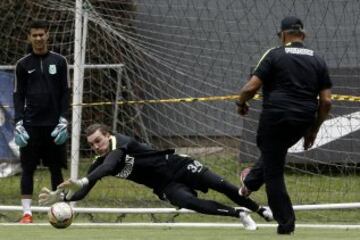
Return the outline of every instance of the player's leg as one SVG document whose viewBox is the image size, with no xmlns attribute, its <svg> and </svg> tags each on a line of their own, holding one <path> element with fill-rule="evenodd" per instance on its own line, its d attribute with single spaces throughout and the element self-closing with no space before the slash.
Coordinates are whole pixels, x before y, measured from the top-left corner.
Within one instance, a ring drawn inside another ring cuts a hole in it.
<svg viewBox="0 0 360 240">
<path fill-rule="evenodd" d="M 62 167 L 58 166 L 51 165 L 48 167 L 50 172 L 51 178 L 51 186 L 53 191 L 55 191 L 56 190 L 58 185 L 64 181 L 61 168 Z"/>
<path fill-rule="evenodd" d="M 34 177 L 34 173 L 38 164 L 38 157 L 36 151 L 36 147 L 35 147 L 29 143 L 29 145 L 20 149 L 20 158 L 22 170 L 20 182 L 21 199 L 21 203 L 23 208 L 23 216 L 19 223 L 32 223 L 32 216 L 31 207 L 33 191 Z"/>
<path fill-rule="evenodd" d="M 48 147 L 44 150 L 43 155 L 43 163 L 48 167 L 51 177 L 51 182 L 52 190 L 56 190 L 57 186 L 61 183 L 63 182 L 63 180 L 62 167 L 66 167 L 67 156 L 66 155 L 66 146 L 65 144 L 61 145 L 56 145 L 53 141 L 53 139 L 50 139 L 51 142 L 48 142 Z"/>
<path fill-rule="evenodd" d="M 242 210 L 236 209 L 217 202 L 216 201 L 201 199 L 198 198 L 196 192 L 187 186 L 183 184 L 179 183 L 170 183 L 163 191 L 164 194 L 167 200 L 169 200 L 172 205 L 182 208 L 190 209 L 203 214 L 213 215 L 228 216 L 239 218 L 242 222 L 247 230 L 256 230 L 256 223 L 252 220 L 250 216 Z"/>
<path fill-rule="evenodd" d="M 279 224 L 278 229 L 282 229 L 288 232 L 293 232 L 295 227 L 295 215 L 289 195 L 287 191 L 285 183 L 284 174 L 285 158 L 286 152 L 263 152 L 265 168 L 264 174 L 265 178 L 266 191 L 268 199 L 268 203 L 273 213 L 274 218 Z"/>
<path fill-rule="evenodd" d="M 260 150 L 264 166 L 264 175 L 265 189 L 267 194 L 269 207 L 271 208 L 274 218 L 278 223 L 278 228 L 288 229 L 289 233 L 293 231 L 295 226 L 295 216 L 289 196 L 286 189 L 284 178 L 284 171 L 286 151 L 286 147 L 284 145 L 283 136 L 283 131 L 284 125 L 280 123 L 276 124 L 272 124 L 275 120 L 268 121 L 264 118 L 260 118 L 259 127 L 257 137 L 257 144 Z M 266 115 L 266 117 L 273 117 L 270 115 Z"/>
<path fill-rule="evenodd" d="M 279 224 L 278 229 L 278 233 L 290 233 L 294 231 L 295 227 L 295 215 L 289 195 L 286 188 L 284 176 L 285 161 L 288 147 L 289 147 L 299 140 L 303 135 L 307 128 L 307 124 L 301 124 L 297 125 L 292 122 L 285 122 L 270 126 L 265 126 L 260 123 L 260 131 L 258 133 L 257 141 L 262 155 L 264 167 L 264 179 L 266 186 L 266 191 L 268 198 L 268 203 L 273 213 L 275 219 Z"/>
<path fill-rule="evenodd" d="M 252 200 L 245 197 L 239 195 L 239 188 L 224 179 L 216 174 L 212 172 L 198 161 L 187 157 L 178 156 L 174 156 L 170 161 L 178 163 L 183 162 L 182 167 L 176 172 L 176 176 L 175 181 L 185 184 L 188 188 L 199 190 L 203 192 L 207 192 L 209 188 L 215 190 L 224 194 L 237 204 L 237 205 L 245 207 L 257 213 L 268 221 L 272 220 L 272 216 L 271 212 L 267 209 L 260 207 L 257 203 Z"/>
<path fill-rule="evenodd" d="M 194 179 L 197 183 L 206 188 L 212 189 L 225 195 L 235 203 L 239 206 L 245 207 L 252 211 L 257 213 L 266 220 L 271 222 L 272 218 L 272 215 L 270 210 L 260 206 L 256 202 L 249 198 L 239 195 L 239 188 L 226 180 L 222 177 L 218 175 L 210 170 L 207 170 L 201 175 Z"/>
<path fill-rule="evenodd" d="M 259 190 L 260 187 L 264 184 L 264 180 L 263 175 L 264 174 L 263 169 L 263 160 L 261 155 L 260 157 L 256 163 L 252 167 L 246 168 L 241 172 L 240 177 L 240 181 L 242 185 L 239 191 L 239 194 L 245 197 L 247 197 L 253 192 Z"/>
<path fill-rule="evenodd" d="M 193 190 L 185 185 L 180 183 L 171 183 L 162 191 L 165 195 L 167 200 L 169 200 L 171 204 L 180 208 L 184 208 L 193 210 L 200 213 L 212 215 L 218 215 L 227 216 L 238 217 L 238 212 L 234 208 L 223 205 L 214 201 L 206 200 L 201 199 L 197 198 L 197 193 Z"/>
</svg>

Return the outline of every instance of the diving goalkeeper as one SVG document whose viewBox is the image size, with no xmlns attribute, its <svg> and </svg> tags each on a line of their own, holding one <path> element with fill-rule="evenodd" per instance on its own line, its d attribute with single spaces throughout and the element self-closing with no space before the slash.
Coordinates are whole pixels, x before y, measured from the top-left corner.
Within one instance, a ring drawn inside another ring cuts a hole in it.
<svg viewBox="0 0 360 240">
<path fill-rule="evenodd" d="M 120 134 L 112 135 L 108 127 L 102 124 L 93 124 L 86 129 L 87 141 L 95 152 L 99 155 L 89 168 L 87 176 L 77 180 L 67 180 L 60 184 L 57 191 L 51 191 L 45 188 L 42 189 L 39 195 L 39 205 L 49 205 L 59 201 L 75 201 L 83 199 L 95 185 L 97 181 L 106 176 L 113 176 L 122 179 L 126 179 L 146 186 L 151 189 L 160 199 L 169 201 L 172 205 L 182 208 L 190 209 L 203 214 L 218 215 L 234 217 L 239 218 L 246 230 L 256 230 L 257 226 L 250 216 L 247 211 L 228 206 L 215 201 L 197 198 L 197 190 L 207 193 L 208 189 L 212 189 L 225 195 L 235 203 L 257 213 L 267 221 L 272 220 L 272 214 L 270 210 L 260 206 L 251 199 L 238 195 L 239 188 L 235 186 L 211 171 L 199 162 L 187 156 L 175 154 L 173 149 L 161 150 L 157 150 L 146 144 L 138 142 L 133 138 Z"/>
</svg>

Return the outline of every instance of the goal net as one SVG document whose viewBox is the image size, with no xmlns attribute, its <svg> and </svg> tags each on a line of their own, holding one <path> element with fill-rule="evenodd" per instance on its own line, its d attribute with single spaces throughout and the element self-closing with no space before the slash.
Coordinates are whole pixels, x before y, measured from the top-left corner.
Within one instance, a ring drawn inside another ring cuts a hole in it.
<svg viewBox="0 0 360 240">
<path fill-rule="evenodd" d="M 83 14 L 87 16 L 86 30 L 85 64 L 90 66 L 85 68 L 81 127 L 97 122 L 107 123 L 115 131 L 130 135 L 159 148 L 175 148 L 180 153 L 185 153 L 197 158 L 216 172 L 238 185 L 238 172 L 246 166 L 251 165 L 259 156 L 255 140 L 259 114 L 261 110 L 261 99 L 252 100 L 250 114 L 244 118 L 237 115 L 234 100 L 240 88 L 247 80 L 251 71 L 266 50 L 279 44 L 276 34 L 280 21 L 284 16 L 295 15 L 303 19 L 307 33 L 306 44 L 320 53 L 327 61 L 333 82 L 334 101 L 331 117 L 323 126 L 313 149 L 303 152 L 300 142 L 289 150 L 286 178 L 288 190 L 295 205 L 358 202 L 360 189 L 359 165 L 360 159 L 360 124 L 359 45 L 359 1 L 325 0 L 314 1 L 280 0 L 233 1 L 229 0 L 118 0 L 84 1 Z M 70 64 L 74 63 L 75 0 L 36 0 L 30 1 L 2 0 L 0 4 L 0 57 L 1 71 L 13 75 L 12 65 L 27 52 L 26 31 L 29 21 L 36 19 L 47 19 L 50 23 L 50 48 L 66 56 Z M 102 181 L 79 206 L 104 207 L 163 207 L 168 205 L 160 201 L 148 190 L 131 183 L 107 178 Z M 319 210 L 304 214 L 300 220 L 335 221 L 352 221 L 359 218 L 360 212 L 356 211 L 340 211 L 332 216 Z M 81 139 L 79 175 L 83 175 L 93 156 L 83 138 Z M 18 188 L 6 193 L 2 189 L 0 195 L 1 203 L 9 205 L 19 205 Z M 48 171 L 37 171 L 35 193 L 43 186 L 49 186 Z M 253 195 L 254 199 L 267 206 L 266 197 L 263 190 Z M 4 183 L 15 186 L 19 181 L 19 176 L 4 179 Z M 224 197 L 212 192 L 206 196 L 230 204 Z M 12 90 L 0 88 L 1 94 Z"/>
</svg>

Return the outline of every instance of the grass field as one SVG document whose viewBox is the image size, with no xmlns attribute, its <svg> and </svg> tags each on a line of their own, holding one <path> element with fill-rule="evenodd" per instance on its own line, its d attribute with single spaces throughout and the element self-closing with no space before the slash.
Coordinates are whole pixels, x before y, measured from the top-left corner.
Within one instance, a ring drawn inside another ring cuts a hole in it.
<svg viewBox="0 0 360 240">
<path fill-rule="evenodd" d="M 297 172 L 288 171 L 286 175 L 287 186 L 293 201 L 294 205 L 302 204 L 356 202 L 360 202 L 360 178 L 359 174 L 308 174 Z M 114 207 L 118 208 L 129 207 L 173 207 L 167 203 L 158 200 L 151 190 L 128 181 L 108 177 L 100 181 L 87 197 L 82 201 L 78 202 L 78 207 Z M 87 223 L 95 222 L 99 223 L 132 222 L 174 222 L 178 223 L 187 222 L 218 222 L 237 223 L 237 219 L 233 218 L 195 214 L 183 214 L 178 216 L 174 214 L 167 215 L 155 214 L 151 215 L 147 214 L 129 214 L 125 215 L 113 214 L 78 214 L 76 217 L 76 223 Z M 296 211 L 297 223 L 314 224 L 356 224 L 360 225 L 360 209 L 349 209 L 343 210 Z M 202 161 L 208 166 L 216 172 L 224 176 L 232 182 L 238 184 L 238 177 L 236 172 L 244 167 L 239 165 L 236 158 L 225 158 L 207 159 Z M 19 175 L 1 179 L 1 185 L 6 187 L 0 188 L 0 201 L 1 205 L 20 205 L 19 186 L 20 177 Z M 37 206 L 37 195 L 41 187 L 45 186 L 49 187 L 49 172 L 45 169 L 36 171 L 35 179 L 34 198 L 33 205 Z M 2 211 L 0 214 L 0 223 L 17 223 L 21 216 L 21 212 Z M 220 194 L 212 191 L 205 195 L 200 193 L 201 197 L 216 200 L 226 204 L 233 205 L 231 201 Z M 262 189 L 251 196 L 260 203 L 266 205 L 267 203 L 264 189 Z M 46 214 L 42 213 L 34 213 L 34 217 L 35 223 L 47 222 Z M 90 161 L 86 160 L 81 162 L 80 169 L 80 176 L 84 175 Z M 255 214 L 252 214 L 254 220 L 261 224 L 265 222 Z M 69 172 L 65 170 L 65 175 L 68 176 Z M 1 233 L 4 226 L 0 226 Z"/>
<path fill-rule="evenodd" d="M 0 240 L 22 240 L 26 239 L 41 240 L 91 240 L 151 240 L 181 240 L 185 239 L 208 240 L 231 240 L 236 239 L 271 240 L 275 239 L 328 240 L 332 239 L 341 240 L 349 239 L 354 240 L 360 238 L 360 230 L 328 229 L 307 229 L 299 228 L 294 235 L 288 236 L 277 235 L 274 228 L 262 228 L 256 231 L 246 231 L 242 229 L 226 228 L 153 228 L 145 227 L 141 228 L 133 227 L 126 228 L 112 227 L 78 227 L 72 226 L 67 229 L 59 230 L 49 226 L 0 226 Z"/>
</svg>

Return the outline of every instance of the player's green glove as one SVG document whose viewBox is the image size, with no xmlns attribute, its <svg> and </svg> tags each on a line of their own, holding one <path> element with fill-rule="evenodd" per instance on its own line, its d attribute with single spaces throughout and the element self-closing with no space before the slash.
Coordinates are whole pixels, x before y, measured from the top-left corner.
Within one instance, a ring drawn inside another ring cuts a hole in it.
<svg viewBox="0 0 360 240">
<path fill-rule="evenodd" d="M 51 205 L 57 202 L 65 200 L 64 199 L 64 194 L 61 190 L 51 191 L 48 188 L 44 187 L 43 187 L 40 192 L 38 197 L 39 199 L 38 201 L 40 206 L 46 206 Z"/>
<path fill-rule="evenodd" d="M 30 137 L 27 132 L 25 128 L 23 126 L 23 121 L 21 120 L 16 123 L 14 135 L 15 135 L 15 143 L 20 147 L 25 147 L 28 143 L 28 141 L 27 141 Z"/>
<path fill-rule="evenodd" d="M 65 118 L 61 117 L 60 117 L 58 125 L 55 128 L 51 133 L 51 136 L 55 138 L 54 140 L 55 144 L 59 145 L 64 144 L 68 137 L 68 132 L 67 130 L 68 122 Z"/>
<path fill-rule="evenodd" d="M 85 186 L 88 185 L 89 181 L 88 178 L 85 177 L 80 179 L 74 180 L 68 179 L 70 180 L 65 181 L 58 186 L 57 188 L 66 192 L 66 198 L 67 200 L 71 200 L 72 196 L 78 191 Z"/>
</svg>

